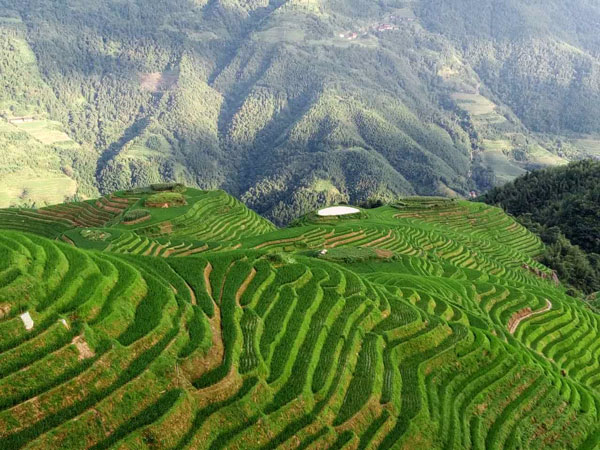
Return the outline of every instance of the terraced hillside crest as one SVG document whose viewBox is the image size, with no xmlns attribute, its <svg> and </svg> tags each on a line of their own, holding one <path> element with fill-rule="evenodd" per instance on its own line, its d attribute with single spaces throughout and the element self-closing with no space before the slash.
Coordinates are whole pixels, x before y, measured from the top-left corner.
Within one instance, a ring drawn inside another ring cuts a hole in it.
<svg viewBox="0 0 600 450">
<path fill-rule="evenodd" d="M 600 317 L 579 300 L 570 297 L 551 271 L 535 261 L 542 243 L 500 210 L 482 204 L 433 198 L 415 198 L 345 216 L 308 215 L 285 229 L 278 229 L 222 191 L 184 190 L 185 205 L 163 208 L 147 207 L 145 200 L 161 187 L 116 193 L 97 201 L 60 205 L 39 210 L 0 210 L 0 449 L 94 448 L 192 448 L 344 448 L 348 449 L 435 448 L 594 448 L 600 443 Z"/>
</svg>

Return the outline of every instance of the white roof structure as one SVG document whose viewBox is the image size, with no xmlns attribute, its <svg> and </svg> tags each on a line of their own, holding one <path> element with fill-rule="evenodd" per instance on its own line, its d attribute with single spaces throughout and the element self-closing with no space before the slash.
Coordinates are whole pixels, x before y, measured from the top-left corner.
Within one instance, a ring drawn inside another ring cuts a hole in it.
<svg viewBox="0 0 600 450">
<path fill-rule="evenodd" d="M 24 324 L 27 331 L 29 331 L 34 328 L 34 323 L 29 312 L 26 312 L 22 314 L 21 313 L 20 317 Z"/>
<path fill-rule="evenodd" d="M 335 207 L 330 207 L 319 210 L 318 213 L 319 216 L 338 216 L 358 213 L 361 211 L 356 208 L 345 206 L 333 206 Z"/>
</svg>

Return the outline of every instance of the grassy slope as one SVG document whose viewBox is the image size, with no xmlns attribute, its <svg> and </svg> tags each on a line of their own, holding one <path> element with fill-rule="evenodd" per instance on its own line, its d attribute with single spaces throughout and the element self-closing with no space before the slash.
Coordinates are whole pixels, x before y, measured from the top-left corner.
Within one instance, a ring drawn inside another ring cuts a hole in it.
<svg viewBox="0 0 600 450">
<path fill-rule="evenodd" d="M 277 229 L 222 192 L 187 190 L 185 208 L 151 210 L 152 220 L 131 226 L 119 224 L 120 212 L 97 218 L 97 224 L 38 223 L 28 218 L 29 230 L 74 242 L 79 248 L 22 231 L 2 230 L 0 241 L 0 448 L 209 448 L 343 448 L 464 448 L 595 447 L 600 439 L 598 418 L 600 373 L 599 317 L 550 280 L 550 271 L 534 261 L 542 246 L 538 239 L 497 209 L 480 204 L 421 197 L 344 218 L 321 218 L 312 213 L 288 229 Z M 135 208 L 149 193 L 120 193 L 99 203 Z M 24 213 L 13 210 L 0 213 L 0 228 L 14 228 L 13 219 Z M 18 314 L 29 311 L 36 325 L 27 333 Z"/>
</svg>

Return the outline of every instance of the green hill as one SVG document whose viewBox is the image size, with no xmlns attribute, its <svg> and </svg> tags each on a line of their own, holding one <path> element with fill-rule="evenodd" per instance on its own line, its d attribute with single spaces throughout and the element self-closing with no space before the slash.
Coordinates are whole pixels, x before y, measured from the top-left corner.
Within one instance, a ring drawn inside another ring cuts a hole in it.
<svg viewBox="0 0 600 450">
<path fill-rule="evenodd" d="M 517 178 L 514 182 L 492 190 L 480 198 L 488 204 L 501 206 L 507 212 L 517 217 L 520 222 L 542 237 L 547 246 L 543 258 L 544 264 L 557 270 L 562 279 L 585 293 L 590 294 L 600 290 L 600 187 L 598 183 L 600 176 L 600 161 L 580 161 L 564 167 L 535 171 L 522 177 Z"/>
<path fill-rule="evenodd" d="M 600 10 L 593 2 L 554 0 L 546 3 L 457 0 L 450 3 L 437 0 L 403 1 L 329 0 L 245 1 L 228 0 L 166 1 L 150 6 L 138 0 L 79 1 L 76 6 L 47 0 L 0 1 L 0 148 L 0 207 L 45 205 L 97 197 L 114 191 L 172 180 L 205 189 L 224 189 L 273 222 L 282 225 L 325 204 L 343 201 L 357 203 L 374 197 L 390 202 L 399 195 L 465 196 L 511 180 L 527 170 L 600 155 L 598 25 Z"/>
<path fill-rule="evenodd" d="M 540 240 L 499 209 L 482 204 L 439 198 L 414 198 L 344 216 L 322 216 L 316 211 L 280 230 L 222 191 L 204 191 L 172 185 L 118 192 L 96 201 L 66 204 L 37 210 L 3 209 L 0 222 L 0 448 L 164 448 L 168 449 L 199 448 L 595 448 L 600 442 L 600 325 L 600 317 L 582 302 L 569 296 L 552 271 L 535 260 L 545 249 Z M 178 194 L 185 204 L 152 206 L 157 192 Z"/>
</svg>

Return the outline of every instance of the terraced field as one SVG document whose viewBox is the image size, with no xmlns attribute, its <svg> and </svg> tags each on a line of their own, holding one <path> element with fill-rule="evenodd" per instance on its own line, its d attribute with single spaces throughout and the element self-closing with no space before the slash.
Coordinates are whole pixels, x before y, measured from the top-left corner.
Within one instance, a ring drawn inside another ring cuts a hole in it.
<svg viewBox="0 0 600 450">
<path fill-rule="evenodd" d="M 149 192 L 121 193 L 99 201 L 55 206 L 46 211 L 0 210 L 0 320 L 0 448 L 187 449 L 249 448 L 446 449 L 479 448 L 596 448 L 600 442 L 600 318 L 579 300 L 569 297 L 552 272 L 534 260 L 543 247 L 539 240 L 499 210 L 477 203 L 418 198 L 344 217 L 321 217 L 312 213 L 288 228 L 279 230 L 224 193 L 187 190 L 187 206 L 148 210 L 150 217 L 132 225 L 123 222 L 124 213 L 141 207 Z"/>
</svg>

